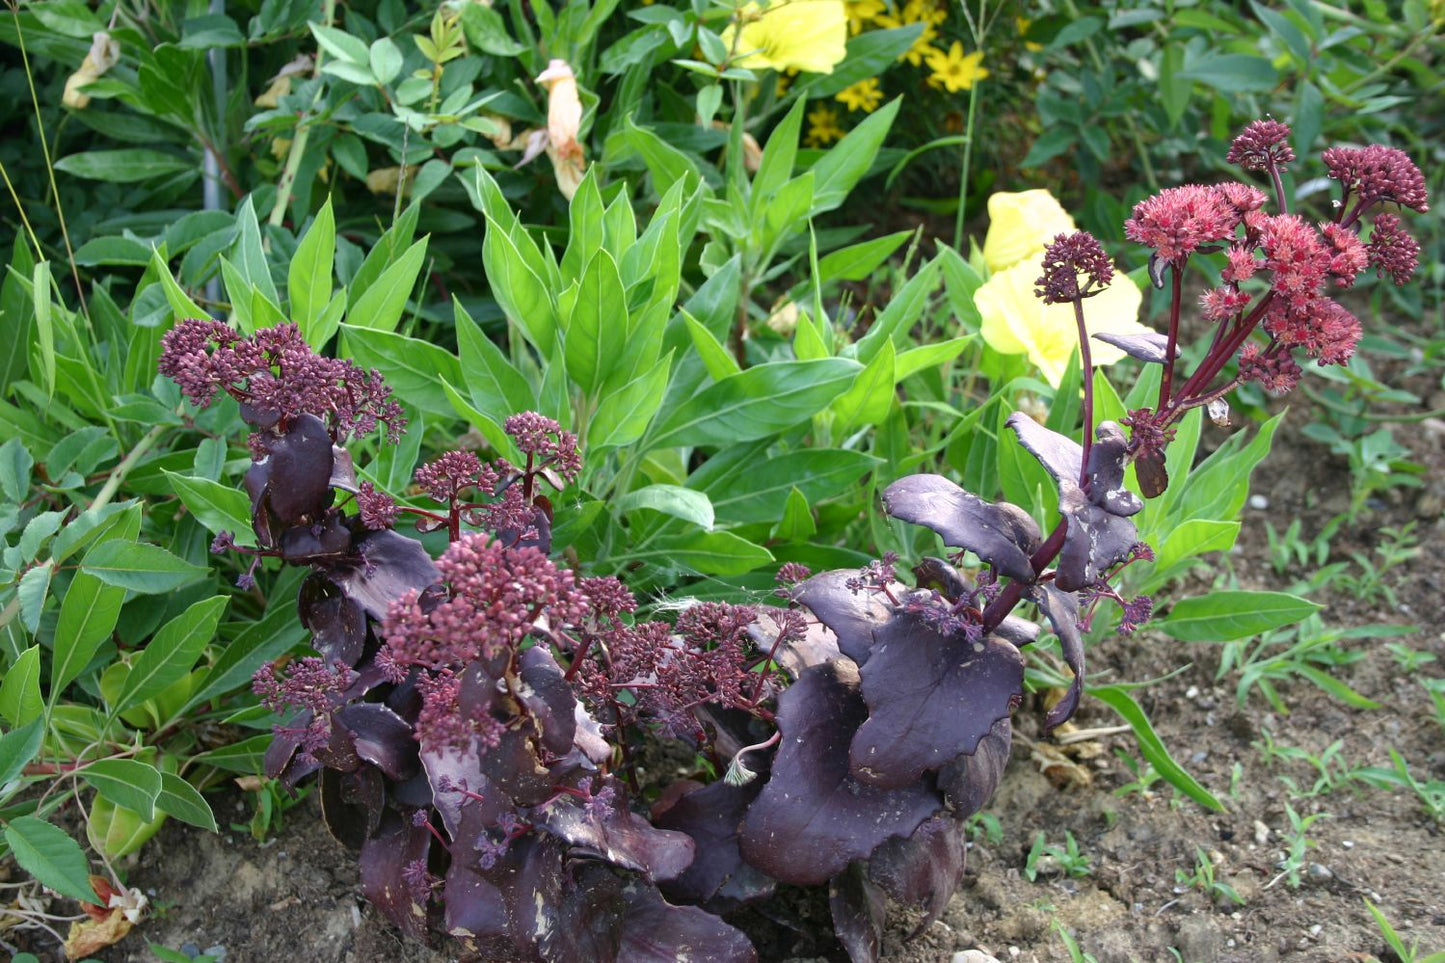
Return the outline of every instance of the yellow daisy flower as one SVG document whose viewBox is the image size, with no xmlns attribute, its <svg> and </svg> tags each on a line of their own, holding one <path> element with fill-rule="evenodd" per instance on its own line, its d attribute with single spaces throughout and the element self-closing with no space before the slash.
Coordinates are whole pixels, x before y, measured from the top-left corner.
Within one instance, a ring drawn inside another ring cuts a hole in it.
<svg viewBox="0 0 1445 963">
<path fill-rule="evenodd" d="M 835 99 L 847 106 L 849 110 L 854 111 L 860 110 L 866 113 L 872 113 L 881 103 L 883 95 L 877 78 L 868 78 L 846 88 L 835 95 Z"/>
<path fill-rule="evenodd" d="M 839 115 L 835 109 L 824 104 L 820 104 L 806 115 L 809 124 L 806 139 L 811 146 L 822 147 L 839 140 L 844 136 L 845 132 L 839 125 Z"/>
<path fill-rule="evenodd" d="M 947 9 L 932 0 L 908 0 L 901 12 L 901 16 L 904 23 L 926 21 L 936 25 L 942 25 L 947 19 Z"/>
<path fill-rule="evenodd" d="M 979 50 L 964 56 L 961 42 L 955 41 L 947 53 L 934 49 L 928 56 L 928 66 L 933 72 L 929 79 L 931 85 L 944 88 L 949 92 L 959 92 L 971 89 L 975 82 L 989 76 L 989 71 L 980 66 L 983 54 Z"/>
<path fill-rule="evenodd" d="M 790 68 L 827 75 L 846 56 L 847 16 L 843 0 L 785 0 L 763 7 L 750 2 L 739 10 L 740 23 L 729 24 L 720 35 L 724 45 L 738 53 L 735 64 L 746 68 L 784 70 Z"/>
<path fill-rule="evenodd" d="M 858 35 L 876 17 L 887 9 L 886 4 L 879 0 L 846 0 L 846 10 L 850 35 Z"/>
<path fill-rule="evenodd" d="M 913 66 L 921 66 L 933 49 L 930 42 L 939 35 L 936 27 L 931 21 L 921 21 L 924 25 L 922 31 L 907 50 L 897 58 L 901 61 L 905 60 Z M 903 26 L 908 22 L 892 15 L 878 15 L 874 21 L 880 26 L 891 29 Z"/>
</svg>

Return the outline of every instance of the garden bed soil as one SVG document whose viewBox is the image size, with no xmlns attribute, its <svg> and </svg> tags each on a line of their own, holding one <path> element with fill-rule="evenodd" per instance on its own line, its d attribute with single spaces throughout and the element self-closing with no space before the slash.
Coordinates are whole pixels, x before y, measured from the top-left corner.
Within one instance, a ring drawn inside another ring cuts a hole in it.
<svg viewBox="0 0 1445 963">
<path fill-rule="evenodd" d="M 1098 963 L 1337 963 L 1394 958 L 1364 902 L 1367 898 L 1384 912 L 1406 941 L 1427 952 L 1445 948 L 1445 840 L 1416 797 L 1348 783 L 1313 797 L 1291 797 L 1282 776 L 1308 790 L 1317 775 L 1307 763 L 1267 759 L 1264 740 L 1317 755 L 1339 739 L 1348 765 L 1391 767 L 1390 748 L 1402 755 L 1419 781 L 1445 779 L 1445 739 L 1425 691 L 1372 636 L 1341 643 L 1366 655 L 1337 675 L 1382 708 L 1353 710 L 1304 681 L 1279 686 L 1290 713 L 1274 713 L 1257 690 L 1238 706 L 1232 676 L 1216 682 L 1220 647 L 1176 642 L 1148 630 L 1093 646 L 1090 678 L 1135 681 L 1187 670 L 1135 693 L 1177 759 L 1228 805 L 1228 813 L 1210 813 L 1157 780 L 1145 791 L 1123 790 L 1136 779 L 1121 757 L 1138 755 L 1131 733 L 1105 735 L 1062 750 L 1039 736 L 1040 707 L 1028 703 L 1016 716 L 1017 735 L 1007 775 L 989 808 L 1002 830 L 1001 840 L 975 839 L 963 884 L 940 919 L 912 942 L 904 942 L 920 914 L 895 906 L 882 958 L 893 963 L 946 963 L 959 951 L 982 948 L 1004 963 L 1052 963 L 1071 959 L 1058 928 L 1065 928 Z M 146 943 L 191 950 L 225 947 L 225 962 L 436 963 L 456 956 L 407 942 L 360 898 L 354 857 L 325 833 L 313 797 L 287 812 L 283 828 L 264 845 L 242 830 L 213 835 L 171 822 L 125 870 L 130 882 L 147 891 L 157 912 L 129 937 L 97 956 L 107 963 L 156 959 Z M 1423 553 L 1385 578 L 1399 597 L 1398 609 L 1340 592 L 1322 599 L 1328 625 L 1413 622 L 1419 630 L 1395 640 L 1438 657 L 1419 673 L 1445 675 L 1440 508 L 1445 497 L 1445 424 L 1428 421 L 1404 438 L 1427 469 L 1425 487 L 1393 489 L 1332 541 L 1332 560 L 1374 551 L 1382 528 L 1416 522 Z M 1239 546 L 1225 562 L 1242 587 L 1284 589 L 1309 573 L 1297 568 L 1277 576 L 1270 564 L 1264 521 L 1282 529 L 1298 517 L 1307 540 L 1348 503 L 1349 475 L 1344 462 L 1299 434 L 1309 412 L 1297 405 L 1256 479 Z M 783 900 L 769 915 L 816 920 L 799 931 L 777 924 L 751 927 L 765 961 L 847 958 L 824 937 L 826 910 L 814 903 Z M 1070 833 L 1090 865 L 1087 876 L 1063 876 L 1045 859 L 1035 882 L 1025 874 L 1029 849 L 1040 831 L 1056 846 Z M 1287 803 L 1302 817 L 1327 812 L 1313 824 L 1297 888 L 1279 868 L 1291 831 Z M 1175 876 L 1196 873 L 1199 851 L 1244 902 L 1216 901 Z M 1116 726 L 1118 720 L 1101 704 L 1087 700 L 1074 724 L 1081 728 Z M 237 794 L 216 800 L 222 825 L 248 819 Z M 1188 589 L 1203 592 L 1220 572 L 1204 571 Z"/>
</svg>

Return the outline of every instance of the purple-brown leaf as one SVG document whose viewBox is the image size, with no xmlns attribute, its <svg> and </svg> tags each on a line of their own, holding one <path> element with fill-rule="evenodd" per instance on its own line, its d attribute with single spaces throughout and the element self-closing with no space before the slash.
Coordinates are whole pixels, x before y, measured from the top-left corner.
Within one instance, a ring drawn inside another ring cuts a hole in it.
<svg viewBox="0 0 1445 963">
<path fill-rule="evenodd" d="M 966 861 L 966 850 L 961 823 L 952 817 L 935 816 L 926 821 L 908 838 L 889 840 L 876 851 L 868 866 L 869 877 L 895 901 L 924 908 L 927 914 L 908 938 L 914 938 L 939 918 L 962 879 Z"/>
<path fill-rule="evenodd" d="M 654 828 L 648 821 L 621 805 L 585 805 L 565 794 L 534 817 L 539 825 L 576 847 L 592 851 L 612 864 L 639 871 L 652 881 L 672 879 L 682 874 L 693 860 L 695 843 L 686 833 Z"/>
<path fill-rule="evenodd" d="M 853 963 L 875 963 L 879 959 L 886 916 L 887 902 L 883 891 L 868 877 L 862 862 L 855 862 L 829 881 L 829 904 L 835 934 Z"/>
<path fill-rule="evenodd" d="M 892 608 L 885 595 L 866 589 L 854 592 L 846 583 L 857 577 L 857 572 L 850 570 L 833 570 L 814 575 L 798 585 L 792 597 L 807 607 L 819 621 L 835 634 L 839 652 L 861 665 L 867 660 L 873 640 L 873 631 L 892 617 Z"/>
<path fill-rule="evenodd" d="M 1025 511 L 1009 503 L 990 503 L 966 491 L 942 476 L 931 474 L 917 474 L 894 481 L 883 493 L 884 510 L 891 516 L 927 527 L 941 535 L 946 545 L 971 551 L 1003 574 L 1022 581 L 1032 581 L 1035 575 L 1029 556 L 1039 547 L 1041 537 L 1037 525 Z"/>
<path fill-rule="evenodd" d="M 992 796 L 1002 777 L 1009 758 L 1011 746 L 1011 720 L 1007 716 L 997 721 L 971 755 L 961 755 L 940 770 L 938 782 L 955 819 L 962 820 L 981 810 Z"/>
<path fill-rule="evenodd" d="M 440 575 L 431 558 L 420 543 L 389 529 L 369 533 L 357 540 L 356 547 L 359 557 L 356 562 L 338 566 L 331 570 L 330 577 L 375 620 L 385 619 L 390 603 L 412 589 L 420 591 L 439 581 Z"/>
<path fill-rule="evenodd" d="M 403 880 L 403 873 L 408 865 L 420 861 L 425 865 L 432 838 L 426 826 L 416 826 L 404 821 L 393 813 L 388 813 L 378 832 L 365 841 L 359 856 L 362 893 L 397 926 L 414 939 L 424 940 L 427 932 L 427 913 L 425 907 L 417 902 Z"/>
<path fill-rule="evenodd" d="M 1044 585 L 1037 587 L 1030 597 L 1048 619 L 1060 641 L 1062 653 L 1074 676 L 1064 697 L 1049 712 L 1044 725 L 1047 732 L 1071 718 L 1079 703 L 1085 676 L 1085 660 L 1082 636 L 1078 622 L 1078 599 L 1073 593 L 1061 591 L 1053 586 Z"/>
<path fill-rule="evenodd" d="M 1162 364 L 1166 361 L 1168 339 L 1166 335 L 1155 332 L 1144 334 L 1101 333 L 1091 335 L 1095 339 L 1116 347 L 1135 359 L 1148 363 Z"/>
</svg>

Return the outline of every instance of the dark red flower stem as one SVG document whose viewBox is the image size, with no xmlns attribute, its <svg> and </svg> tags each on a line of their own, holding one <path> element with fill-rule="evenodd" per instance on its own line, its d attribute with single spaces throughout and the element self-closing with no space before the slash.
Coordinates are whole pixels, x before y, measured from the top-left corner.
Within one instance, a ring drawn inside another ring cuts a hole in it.
<svg viewBox="0 0 1445 963">
<path fill-rule="evenodd" d="M 1013 579 L 1007 584 L 996 598 L 984 609 L 982 625 L 985 633 L 992 632 L 1016 606 L 1022 597 L 1024 583 Z M 1062 549 L 1067 531 L 1067 523 L 1061 519 L 1049 536 L 1036 552 L 1029 558 L 1035 573 L 1042 573 Z"/>
<path fill-rule="evenodd" d="M 1176 361 L 1180 318 L 1182 303 L 1182 273 L 1183 263 L 1179 261 L 1170 261 L 1170 270 L 1172 280 L 1170 318 L 1165 360 L 1156 410 L 1164 410 L 1170 402 L 1174 369 Z"/>
<path fill-rule="evenodd" d="M 1086 486 L 1088 481 L 1088 467 L 1094 432 L 1094 403 L 1093 386 L 1094 376 L 1089 335 L 1086 327 L 1081 295 L 1073 299 L 1072 303 L 1079 337 L 1084 398 L 1083 446 L 1079 482 L 1081 487 Z"/>
</svg>

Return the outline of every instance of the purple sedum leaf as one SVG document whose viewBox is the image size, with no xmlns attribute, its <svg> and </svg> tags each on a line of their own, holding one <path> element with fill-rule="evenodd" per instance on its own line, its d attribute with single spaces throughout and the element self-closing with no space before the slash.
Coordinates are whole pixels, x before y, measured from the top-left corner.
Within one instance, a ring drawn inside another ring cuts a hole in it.
<svg viewBox="0 0 1445 963">
<path fill-rule="evenodd" d="M 845 583 L 859 576 L 856 570 L 833 570 L 814 575 L 798 585 L 792 597 L 807 607 L 819 621 L 833 632 L 839 652 L 861 665 L 868 659 L 873 640 L 873 631 L 892 616 L 892 607 L 885 595 L 865 589 L 855 592 Z M 901 585 L 897 585 L 900 592 L 906 589 Z"/>
<path fill-rule="evenodd" d="M 829 881 L 829 905 L 835 934 L 847 952 L 852 963 L 875 963 L 879 959 L 886 917 L 887 901 L 883 891 L 869 877 L 862 862 L 855 862 Z"/>
<path fill-rule="evenodd" d="M 773 659 L 795 680 L 802 671 L 810 666 L 833 660 L 841 656 L 836 634 L 824 624 L 809 621 L 806 632 L 801 639 L 789 638 L 777 647 Z M 761 607 L 756 621 L 747 626 L 748 634 L 760 652 L 765 653 L 771 650 L 780 628 L 781 624 L 769 608 Z"/>
<path fill-rule="evenodd" d="M 385 802 L 385 783 L 380 771 L 371 766 L 363 766 L 351 772 L 342 772 L 332 768 L 323 769 L 319 781 L 319 793 L 323 818 L 328 829 L 337 840 L 353 850 L 361 849 L 366 841 L 376 832 L 381 823 Z"/>
<path fill-rule="evenodd" d="M 369 533 L 357 540 L 356 547 L 360 557 L 356 561 L 335 567 L 329 573 L 332 580 L 370 616 L 378 621 L 384 619 L 391 602 L 412 589 L 420 591 L 439 581 L 440 575 L 431 558 L 420 543 L 389 529 Z"/>
<path fill-rule="evenodd" d="M 293 420 L 287 431 L 278 435 L 268 431 L 258 432 L 258 438 L 268 457 L 253 464 L 246 474 L 246 488 L 252 493 L 253 507 L 262 501 L 277 518 L 292 525 L 325 512 L 332 502 L 331 480 L 334 463 L 333 445 L 329 431 L 320 419 L 311 414 L 302 414 Z"/>
<path fill-rule="evenodd" d="M 667 897 L 684 902 L 705 903 L 715 898 L 732 881 L 749 881 L 764 893 L 772 888 L 773 881 L 763 876 L 743 861 L 739 845 L 739 829 L 746 810 L 762 789 L 760 780 L 739 787 L 720 780 L 705 786 L 698 786 L 673 799 L 668 807 L 653 814 L 653 822 L 658 828 L 684 832 L 695 842 L 695 857 L 684 872 L 661 887 Z"/>
<path fill-rule="evenodd" d="M 851 742 L 851 773 L 861 781 L 884 789 L 913 785 L 924 772 L 941 767 L 960 754 L 971 752 L 999 718 L 1006 718 L 1022 690 L 1024 659 L 1013 645 L 994 636 L 971 642 L 963 634 L 943 635 L 917 616 L 900 615 L 879 633 L 873 656 L 862 670 L 862 692 L 870 713 Z"/>
<path fill-rule="evenodd" d="M 1106 333 L 1092 334 L 1093 338 L 1120 349 L 1133 358 L 1148 363 L 1162 364 L 1166 361 L 1168 339 L 1166 335 L 1155 332 L 1144 334 Z"/>
<path fill-rule="evenodd" d="M 1061 591 L 1053 586 L 1037 586 L 1030 597 L 1048 619 L 1060 641 L 1063 657 L 1075 675 L 1065 695 L 1048 713 L 1045 724 L 1046 731 L 1051 730 L 1071 718 L 1077 708 L 1083 688 L 1085 672 L 1085 657 L 1081 631 L 1078 622 L 1078 599 L 1073 593 Z"/>
<path fill-rule="evenodd" d="M 563 795 L 534 817 L 538 825 L 576 847 L 594 852 L 613 864 L 638 871 L 653 881 L 672 879 L 682 874 L 693 860 L 695 847 L 692 838 L 685 833 L 654 828 L 647 820 L 619 804 L 584 804 L 573 797 Z"/>
<path fill-rule="evenodd" d="M 433 837 L 425 826 L 415 826 L 392 813 L 388 813 L 378 832 L 366 840 L 361 849 L 359 860 L 362 892 L 388 919 L 414 939 L 425 940 L 427 932 L 427 912 L 425 907 L 417 902 L 402 877 L 406 866 L 419 860 L 425 865 Z"/>
<path fill-rule="evenodd" d="M 301 623 L 312 633 L 311 646 L 328 662 L 354 666 L 363 654 L 367 636 L 367 619 L 361 606 L 355 600 L 340 594 L 330 580 L 318 574 L 312 574 L 303 582 L 298 599 L 298 613 Z"/>
<path fill-rule="evenodd" d="M 741 850 L 746 861 L 783 882 L 812 886 L 840 872 L 854 859 L 865 859 L 887 838 L 909 834 L 941 805 L 934 791 L 917 781 L 898 789 L 882 789 L 861 783 L 849 774 L 848 746 L 868 711 L 860 693 L 857 669 L 848 661 L 810 667 L 779 697 L 777 719 L 782 739 L 768 784 L 750 808 L 742 825 Z"/>
<path fill-rule="evenodd" d="M 1011 720 L 1006 717 L 997 721 L 971 754 L 961 755 L 939 770 L 938 783 L 955 818 L 962 820 L 981 810 L 992 796 L 1002 777 L 1009 758 L 1011 746 Z"/>
<path fill-rule="evenodd" d="M 907 839 L 891 839 L 877 850 L 868 865 L 869 878 L 895 901 L 924 908 L 927 913 L 908 938 L 913 939 L 939 918 L 962 879 L 966 862 L 966 849 L 961 822 L 952 817 L 936 816 L 926 821 Z"/>
<path fill-rule="evenodd" d="M 417 746 L 411 725 L 390 709 L 378 703 L 355 703 L 341 708 L 333 716 L 334 722 L 350 731 L 354 750 L 360 758 L 377 766 L 390 779 L 401 781 L 409 778 L 417 772 L 419 764 Z"/>
<path fill-rule="evenodd" d="M 538 727 L 543 746 L 554 755 L 564 755 L 572 748 L 576 732 L 575 710 L 577 703 L 572 691 L 554 657 L 545 645 L 539 644 L 525 650 L 519 658 L 519 672 L 520 684 L 513 693 L 532 715 Z"/>
<path fill-rule="evenodd" d="M 1031 581 L 1036 577 L 1029 557 L 1039 546 L 1041 538 L 1038 526 L 1025 511 L 1009 503 L 990 503 L 966 491 L 942 476 L 931 474 L 917 474 L 894 481 L 883 493 L 884 510 L 891 516 L 930 528 L 942 536 L 946 545 L 971 551 L 1003 574 L 1022 581 Z"/>
</svg>

